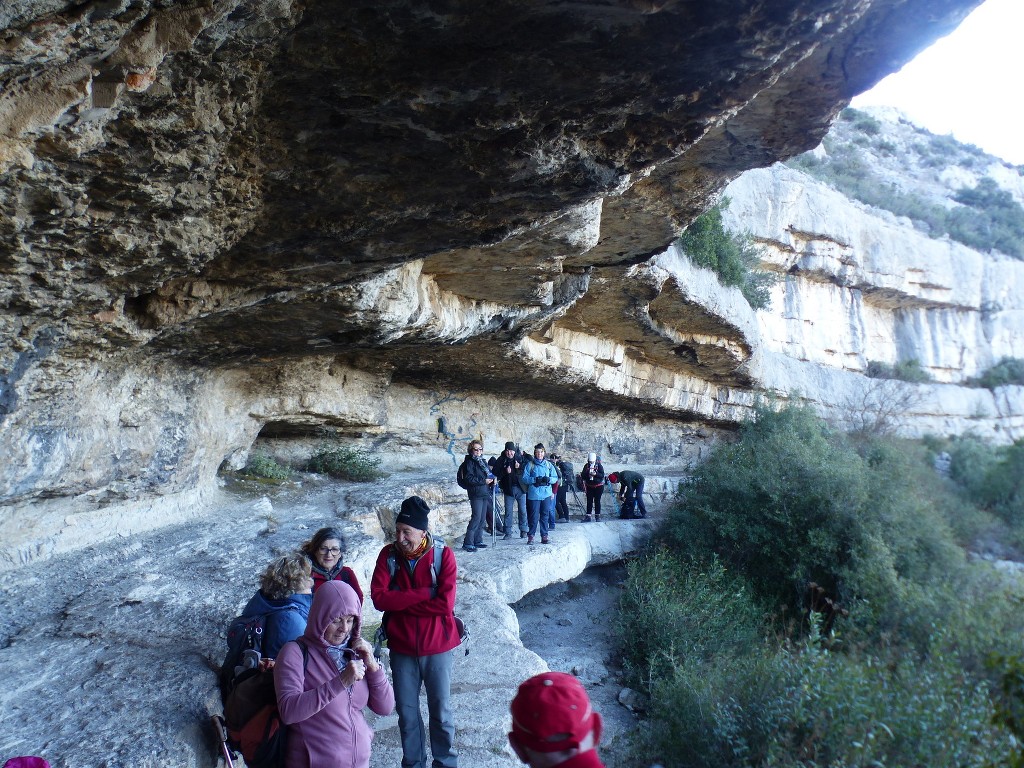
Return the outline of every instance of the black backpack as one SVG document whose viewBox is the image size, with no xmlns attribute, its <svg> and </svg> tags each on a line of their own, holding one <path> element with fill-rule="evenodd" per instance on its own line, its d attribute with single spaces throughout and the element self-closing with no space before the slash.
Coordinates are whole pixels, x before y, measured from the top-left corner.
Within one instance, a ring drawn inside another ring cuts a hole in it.
<svg viewBox="0 0 1024 768">
<path fill-rule="evenodd" d="M 262 655 L 262 644 L 268 618 L 272 614 L 284 610 L 293 610 L 295 606 L 284 606 L 264 613 L 251 616 L 239 616 L 232 620 L 227 631 L 227 640 L 228 650 L 221 668 L 219 680 L 222 698 L 226 697 L 234 683 L 234 679 L 245 671 L 257 668 Z"/>
</svg>

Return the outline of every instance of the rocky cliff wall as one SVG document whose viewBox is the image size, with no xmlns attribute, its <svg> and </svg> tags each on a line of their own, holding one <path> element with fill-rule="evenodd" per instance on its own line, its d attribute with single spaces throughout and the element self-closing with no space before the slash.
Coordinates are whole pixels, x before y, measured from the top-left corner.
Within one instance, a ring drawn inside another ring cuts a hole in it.
<svg viewBox="0 0 1024 768">
<path fill-rule="evenodd" d="M 0 8 L 0 431 L 0 515 L 7 566 L 115 534 L 124 535 L 199 511 L 223 462 L 237 463 L 267 425 L 334 425 L 353 435 L 394 433 L 399 444 L 417 445 L 438 436 L 428 406 L 449 391 L 480 398 L 451 421 L 468 426 L 474 408 L 488 431 L 538 432 L 574 451 L 605 445 L 614 458 L 659 452 L 688 460 L 744 416 L 764 386 L 788 390 L 794 380 L 762 350 L 758 321 L 736 292 L 723 290 L 664 247 L 738 174 L 812 148 L 848 100 L 957 25 L 977 0 L 738 0 L 717 4 L 620 0 L 593 3 L 392 1 L 364 3 L 223 0 L 180 3 L 16 1 Z"/>
<path fill-rule="evenodd" d="M 758 313 L 759 332 L 767 348 L 797 359 L 862 373 L 870 360 L 891 364 L 915 358 L 937 382 L 960 383 L 983 372 L 1004 357 L 1019 357 L 1024 344 L 1024 262 L 996 253 L 982 253 L 947 238 L 933 239 L 914 228 L 908 220 L 862 205 L 793 169 L 778 165 L 744 174 L 728 186 L 724 194 L 732 201 L 725 214 L 727 226 L 736 231 L 748 231 L 763 248 L 767 267 L 786 276 L 774 291 L 772 311 Z"/>
</svg>

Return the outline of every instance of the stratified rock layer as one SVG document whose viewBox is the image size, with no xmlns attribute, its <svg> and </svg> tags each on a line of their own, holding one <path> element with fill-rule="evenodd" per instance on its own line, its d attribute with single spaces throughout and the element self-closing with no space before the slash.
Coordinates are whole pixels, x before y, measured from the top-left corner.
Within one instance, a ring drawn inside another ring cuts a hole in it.
<svg viewBox="0 0 1024 768">
<path fill-rule="evenodd" d="M 978 0 L 869 0 L 512 2 L 201 0 L 186 3 L 14 0 L 0 10 L 0 450 L 0 523 L 5 567 L 115 533 L 127 534 L 201 510 L 221 464 L 237 465 L 261 430 L 330 427 L 373 438 L 411 428 L 412 414 L 392 407 L 412 389 L 419 404 L 444 391 L 491 398 L 488 416 L 518 403 L 518 432 L 500 434 L 511 419 L 473 422 L 499 440 L 555 431 L 566 451 L 645 454 L 736 424 L 768 381 L 755 318 L 739 297 L 663 250 L 738 173 L 812 148 L 846 102 L 956 25 Z M 403 438 L 420 443 L 439 432 L 433 416 Z"/>
</svg>

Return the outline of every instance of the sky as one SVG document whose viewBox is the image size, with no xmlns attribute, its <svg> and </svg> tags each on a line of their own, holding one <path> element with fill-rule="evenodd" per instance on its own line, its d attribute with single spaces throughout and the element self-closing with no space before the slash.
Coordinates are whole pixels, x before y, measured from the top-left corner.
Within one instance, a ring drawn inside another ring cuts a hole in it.
<svg viewBox="0 0 1024 768">
<path fill-rule="evenodd" d="M 1024 164 L 1024 101 L 1021 97 L 1024 74 L 1024 0 L 986 0 L 950 35 L 937 41 L 898 72 L 887 77 L 871 90 L 853 99 L 853 107 L 884 105 L 899 108 L 915 123 L 938 135 L 953 134 L 957 140 L 975 145 L 989 153 L 1014 164 Z"/>
</svg>

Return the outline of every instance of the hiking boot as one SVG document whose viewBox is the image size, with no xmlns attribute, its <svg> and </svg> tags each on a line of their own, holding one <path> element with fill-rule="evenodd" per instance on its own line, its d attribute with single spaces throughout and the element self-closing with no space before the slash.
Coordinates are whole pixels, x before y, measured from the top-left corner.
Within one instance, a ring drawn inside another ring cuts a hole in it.
<svg viewBox="0 0 1024 768">
<path fill-rule="evenodd" d="M 595 520 L 598 522 L 602 521 L 601 520 L 601 516 L 602 515 L 598 514 L 595 516 Z"/>
<path fill-rule="evenodd" d="M 520 538 L 526 538 L 528 534 L 527 533 L 526 531 L 521 531 L 520 534 Z"/>
<path fill-rule="evenodd" d="M 505 533 L 502 537 L 502 541 L 510 540 L 514 537 L 509 533 Z"/>
<path fill-rule="evenodd" d="M 476 543 L 474 546 L 478 549 L 483 549 L 487 548 L 488 545 L 484 543 Z"/>
<path fill-rule="evenodd" d="M 549 544 L 550 542 L 548 537 L 542 537 L 541 542 L 543 544 Z"/>
<path fill-rule="evenodd" d="M 592 516 L 588 515 L 587 515 L 582 518 L 581 522 L 586 523 L 592 522 L 593 520 Z"/>
<path fill-rule="evenodd" d="M 535 543 L 534 538 L 533 536 L 529 536 L 527 542 L 528 545 L 534 545 Z"/>
<path fill-rule="evenodd" d="M 468 552 L 476 552 L 477 550 L 475 546 L 467 546 L 462 546 L 462 550 Z"/>
</svg>

